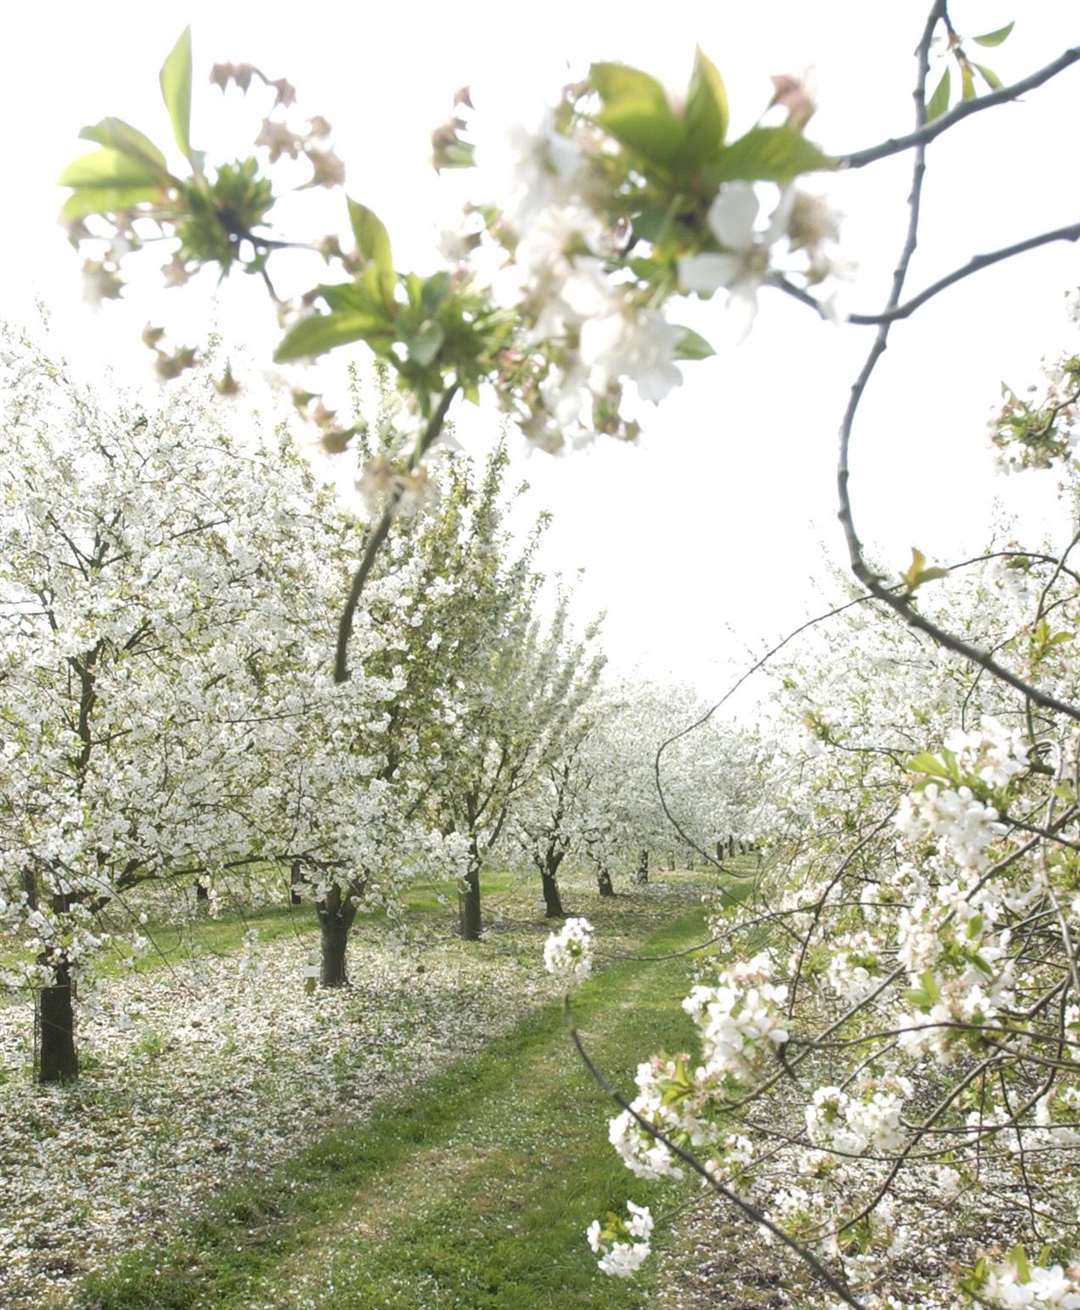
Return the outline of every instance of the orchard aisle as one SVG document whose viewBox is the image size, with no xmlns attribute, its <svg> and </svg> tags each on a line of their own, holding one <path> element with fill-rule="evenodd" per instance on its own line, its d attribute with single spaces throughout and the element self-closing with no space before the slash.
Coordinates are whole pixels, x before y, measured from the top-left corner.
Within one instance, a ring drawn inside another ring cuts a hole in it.
<svg viewBox="0 0 1080 1310">
<path fill-rule="evenodd" d="M 582 1068 L 569 1043 L 560 1003 L 549 1003 L 412 1092 L 380 1103 L 364 1123 L 333 1129 L 315 1143 L 251 1185 L 235 1187 L 168 1248 L 138 1253 L 86 1288 L 78 1305 L 103 1310 L 410 1310 L 449 1306 L 457 1310 L 532 1310 L 569 1305 L 614 1310 L 653 1304 L 652 1269 L 630 1283 L 602 1277 L 583 1237 L 589 1221 L 630 1198 L 653 1205 L 662 1246 L 664 1221 L 686 1197 L 642 1184 L 628 1174 L 607 1142 L 606 1124 L 613 1108 Z M 684 956 L 647 963 L 632 959 L 611 962 L 578 993 L 575 1014 L 592 1054 L 625 1086 L 636 1062 L 658 1047 L 686 1044 L 691 1028 L 672 1027 L 672 1013 L 687 988 L 689 959 Z M 702 879 L 679 875 L 606 906 L 582 906 L 596 924 L 598 961 L 631 945 L 625 912 L 638 920 L 637 954 L 664 955 L 704 940 L 704 915 L 691 905 L 702 891 Z M 468 1015 L 460 1014 L 463 1044 L 469 1042 Z"/>
</svg>

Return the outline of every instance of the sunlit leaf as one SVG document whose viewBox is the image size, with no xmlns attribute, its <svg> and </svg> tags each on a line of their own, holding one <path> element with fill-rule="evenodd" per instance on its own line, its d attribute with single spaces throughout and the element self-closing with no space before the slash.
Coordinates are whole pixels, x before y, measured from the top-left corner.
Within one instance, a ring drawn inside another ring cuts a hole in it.
<svg viewBox="0 0 1080 1310">
<path fill-rule="evenodd" d="M 393 339 L 386 326 L 385 320 L 375 315 L 358 312 L 341 312 L 309 317 L 296 324 L 286 335 L 275 352 L 275 362 L 282 363 L 323 354 L 339 346 L 365 340 L 376 350 L 385 349 Z"/>
<path fill-rule="evenodd" d="M 156 174 L 164 178 L 169 177 L 165 156 L 145 135 L 123 120 L 113 117 L 106 117 L 96 124 L 83 128 L 79 136 L 132 158 L 141 161 Z"/>
<path fill-rule="evenodd" d="M 801 174 L 835 167 L 834 161 L 800 133 L 788 127 L 756 127 L 725 148 L 708 171 L 711 179 L 717 182 L 736 179 L 786 182 Z"/>
<path fill-rule="evenodd" d="M 159 80 L 164 101 L 170 117 L 177 146 L 187 158 L 191 156 L 190 127 L 192 71 L 191 30 L 188 26 L 181 34 L 161 69 Z"/>
<path fill-rule="evenodd" d="M 723 146 L 728 124 L 728 105 L 725 86 L 718 70 L 699 48 L 696 52 L 694 68 L 688 91 L 685 113 L 686 136 L 691 155 L 696 162 L 713 160 Z"/>
<path fill-rule="evenodd" d="M 947 66 L 927 105 L 927 122 L 933 121 L 947 111 L 949 105 L 951 85 L 950 70 Z"/>
<path fill-rule="evenodd" d="M 58 180 L 60 185 L 77 188 L 96 187 L 111 187 L 154 184 L 160 189 L 160 177 L 158 172 L 142 161 L 107 147 L 80 157 L 68 165 Z"/>
<path fill-rule="evenodd" d="M 672 112 L 664 87 L 660 82 L 647 73 L 622 63 L 594 63 L 590 69 L 589 79 L 606 107 L 625 101 Z"/>
<path fill-rule="evenodd" d="M 1002 27 L 993 31 L 974 37 L 973 40 L 978 44 L 985 47 L 994 47 L 1003 43 L 1007 38 L 1015 25 L 1015 20 Z"/>
<path fill-rule="evenodd" d="M 663 165 L 669 165 L 676 159 L 685 142 L 685 128 L 665 102 L 661 108 L 645 101 L 621 100 L 596 115 L 596 121 L 610 133 L 619 143 L 643 156 L 647 160 Z"/>
<path fill-rule="evenodd" d="M 130 209 L 141 203 L 156 201 L 162 197 L 162 189 L 159 185 L 123 186 L 104 185 L 77 189 L 65 202 L 61 209 L 59 218 L 62 223 L 70 223 L 93 214 L 103 214 Z"/>
<path fill-rule="evenodd" d="M 347 201 L 350 221 L 358 250 L 366 261 L 374 262 L 381 270 L 392 271 L 392 251 L 389 236 L 385 226 L 372 210 L 361 204 L 350 199 Z"/>
</svg>

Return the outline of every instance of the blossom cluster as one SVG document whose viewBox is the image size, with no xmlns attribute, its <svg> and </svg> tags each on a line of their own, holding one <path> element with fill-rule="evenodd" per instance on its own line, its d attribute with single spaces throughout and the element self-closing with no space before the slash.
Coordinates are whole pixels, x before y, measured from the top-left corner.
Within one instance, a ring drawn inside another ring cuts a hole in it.
<svg viewBox="0 0 1080 1310">
<path fill-rule="evenodd" d="M 583 917 L 568 918 L 559 932 L 550 934 L 544 947 L 544 962 L 546 970 L 570 985 L 583 981 L 592 971 L 592 925 Z"/>
<path fill-rule="evenodd" d="M 649 1208 L 627 1201 L 628 1218 L 624 1219 L 613 1213 L 609 1213 L 605 1224 L 595 1219 L 588 1227 L 586 1237 L 592 1251 L 599 1257 L 598 1266 L 601 1272 L 613 1277 L 625 1278 L 634 1275 L 651 1252 L 650 1240 L 654 1224 Z"/>
</svg>

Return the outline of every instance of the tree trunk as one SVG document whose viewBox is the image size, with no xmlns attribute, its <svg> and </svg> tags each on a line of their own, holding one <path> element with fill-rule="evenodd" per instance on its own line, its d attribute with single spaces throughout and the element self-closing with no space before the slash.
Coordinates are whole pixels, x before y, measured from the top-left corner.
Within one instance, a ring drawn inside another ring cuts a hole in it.
<svg viewBox="0 0 1080 1310">
<path fill-rule="evenodd" d="M 324 988 L 340 988 L 349 986 L 346 969 L 346 960 L 348 937 L 356 912 L 356 905 L 348 897 L 342 898 L 340 891 L 335 890 L 328 899 L 317 906 L 320 925 L 321 955 L 320 986 Z"/>
<path fill-rule="evenodd" d="M 480 866 L 478 861 L 471 860 L 464 879 L 466 886 L 465 890 L 459 893 L 459 929 L 462 939 L 470 941 L 480 940 L 482 925 L 480 881 Z"/>
<path fill-rule="evenodd" d="M 197 903 L 203 903 L 209 901 L 209 893 L 208 889 L 204 883 L 200 881 L 195 881 L 195 887 L 196 899 Z"/>
<path fill-rule="evenodd" d="M 601 897 L 613 897 L 615 894 L 610 873 L 606 865 L 600 865 L 597 871 L 598 892 Z"/>
<path fill-rule="evenodd" d="M 297 888 L 304 880 L 302 868 L 302 863 L 299 861 L 295 861 L 291 864 L 290 875 L 290 904 L 299 906 L 302 902 L 302 897 Z"/>
<path fill-rule="evenodd" d="M 639 884 L 647 884 L 649 880 L 649 851 L 644 849 L 639 852 L 639 860 L 635 877 L 635 881 Z"/>
<path fill-rule="evenodd" d="M 550 918 L 556 917 L 561 918 L 566 916 L 562 904 L 557 879 L 553 872 L 544 871 L 541 875 L 545 908 L 545 917 Z"/>
<path fill-rule="evenodd" d="M 37 1022 L 39 1041 L 38 1082 L 48 1084 L 74 1081 L 78 1075 L 78 1062 L 75 1038 L 73 984 L 70 965 L 66 955 L 62 955 L 59 962 L 54 965 L 54 982 L 39 989 L 37 1007 Z"/>
</svg>

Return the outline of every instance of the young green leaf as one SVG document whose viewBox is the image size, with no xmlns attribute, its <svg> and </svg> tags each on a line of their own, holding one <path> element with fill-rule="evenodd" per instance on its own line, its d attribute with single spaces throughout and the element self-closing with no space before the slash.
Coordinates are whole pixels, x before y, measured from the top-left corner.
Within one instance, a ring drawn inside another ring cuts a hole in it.
<svg viewBox="0 0 1080 1310">
<path fill-rule="evenodd" d="M 594 63 L 590 69 L 589 79 L 606 107 L 626 102 L 650 107 L 658 111 L 666 110 L 670 115 L 671 109 L 666 92 L 661 83 L 647 73 L 622 63 Z"/>
<path fill-rule="evenodd" d="M 948 779 L 950 775 L 948 770 L 932 753 L 924 752 L 910 759 L 906 767 L 910 771 Z"/>
<path fill-rule="evenodd" d="M 968 62 L 964 61 L 961 65 L 962 98 L 965 102 L 975 98 L 976 92 L 972 67 Z"/>
<path fill-rule="evenodd" d="M 946 112 L 949 106 L 951 83 L 950 70 L 947 66 L 940 80 L 927 105 L 927 121 L 931 122 Z"/>
<path fill-rule="evenodd" d="M 728 121 L 728 105 L 725 87 L 719 72 L 699 47 L 696 52 L 694 67 L 688 90 L 685 114 L 685 122 L 688 147 L 695 163 L 713 161 L 723 147 Z"/>
<path fill-rule="evenodd" d="M 698 333 L 690 329 L 684 329 L 684 334 L 680 339 L 675 349 L 675 358 L 685 360 L 701 360 L 714 355 L 715 351 L 707 341 Z"/>
<path fill-rule="evenodd" d="M 162 188 L 158 184 L 134 186 L 112 186 L 106 184 L 76 189 L 61 208 L 58 220 L 62 223 L 72 223 L 93 214 L 107 214 L 130 209 L 141 203 L 154 201 L 161 198 Z"/>
<path fill-rule="evenodd" d="M 994 47 L 1003 43 L 1007 38 L 1015 25 L 1015 20 L 1000 28 L 973 38 L 976 43 L 985 47 Z"/>
<path fill-rule="evenodd" d="M 129 124 L 115 117 L 106 117 L 97 124 L 83 128 L 80 137 L 120 153 L 145 165 L 147 169 L 164 180 L 170 178 L 164 155 L 146 136 Z"/>
<path fill-rule="evenodd" d="M 1009 1260 L 1016 1271 L 1019 1280 L 1023 1283 L 1030 1282 L 1032 1271 L 1023 1245 L 1018 1243 L 1009 1252 Z"/>
<path fill-rule="evenodd" d="M 834 168 L 835 162 L 798 132 L 786 127 L 758 127 L 751 130 L 720 152 L 715 164 L 708 169 L 709 179 L 716 183 L 729 180 L 769 181 L 786 182 L 803 173 Z"/>
<path fill-rule="evenodd" d="M 999 76 L 990 68 L 982 64 L 974 63 L 972 66 L 976 69 L 982 78 L 992 90 L 999 90 L 1002 86 L 1002 82 Z"/>
<path fill-rule="evenodd" d="M 596 115 L 596 121 L 610 133 L 619 143 L 650 161 L 663 166 L 670 165 L 679 154 L 685 143 L 685 129 L 665 101 L 661 107 L 643 100 L 621 99 Z"/>
<path fill-rule="evenodd" d="M 192 73 L 191 30 L 189 25 L 181 34 L 162 67 L 159 79 L 165 105 L 170 117 L 177 146 L 187 158 L 191 159 L 190 128 Z"/>
<path fill-rule="evenodd" d="M 422 325 L 416 334 L 405 338 L 405 342 L 410 361 L 425 369 L 434 361 L 445 338 L 445 332 L 439 324 L 429 321 Z"/>
<path fill-rule="evenodd" d="M 117 187 L 152 184 L 160 188 L 160 174 L 145 162 L 111 148 L 103 148 L 79 157 L 66 167 L 58 180 L 59 185 L 76 188 Z"/>
<path fill-rule="evenodd" d="M 302 358 L 321 355 L 338 346 L 364 340 L 377 352 L 387 349 L 394 338 L 384 320 L 372 314 L 356 311 L 314 316 L 303 320 L 290 329 L 275 352 L 275 362 L 283 363 Z"/>
<path fill-rule="evenodd" d="M 927 582 L 947 576 L 948 570 L 939 567 L 925 568 L 926 558 L 921 551 L 913 546 L 912 551 L 912 560 L 908 569 L 901 577 L 908 595 L 913 594 L 919 586 Z"/>
<path fill-rule="evenodd" d="M 381 272 L 393 272 L 391 243 L 385 226 L 372 210 L 361 204 L 350 199 L 347 201 L 350 221 L 359 252 L 367 262 L 373 262 Z"/>
</svg>

